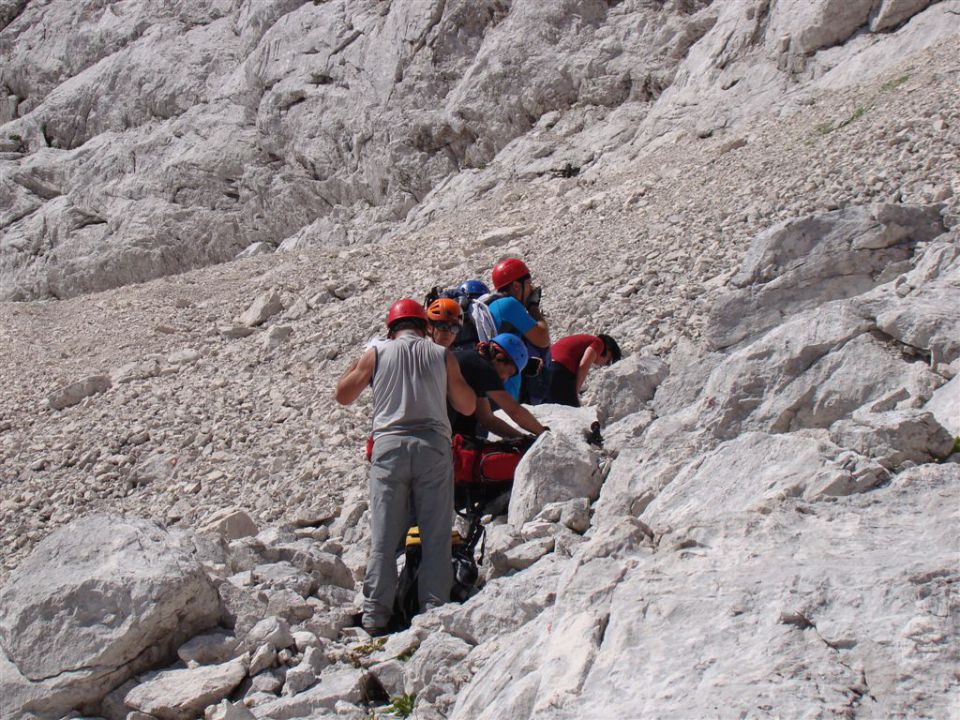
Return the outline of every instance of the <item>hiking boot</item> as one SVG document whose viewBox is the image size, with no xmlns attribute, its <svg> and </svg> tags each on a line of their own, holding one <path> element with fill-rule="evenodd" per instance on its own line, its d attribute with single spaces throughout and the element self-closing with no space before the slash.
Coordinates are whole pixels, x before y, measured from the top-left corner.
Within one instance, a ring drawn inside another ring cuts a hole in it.
<svg viewBox="0 0 960 720">
<path fill-rule="evenodd" d="M 390 630 L 388 626 L 383 626 L 365 625 L 365 624 L 361 627 L 373 638 L 378 638 L 390 634 Z"/>
</svg>

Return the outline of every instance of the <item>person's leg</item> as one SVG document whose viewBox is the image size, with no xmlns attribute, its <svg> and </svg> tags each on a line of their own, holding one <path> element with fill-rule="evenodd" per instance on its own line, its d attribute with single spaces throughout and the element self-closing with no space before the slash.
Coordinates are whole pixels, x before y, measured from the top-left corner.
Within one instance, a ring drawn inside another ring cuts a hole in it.
<svg viewBox="0 0 960 720">
<path fill-rule="evenodd" d="M 421 533 L 421 544 L 422 556 L 419 579 L 419 597 L 421 610 L 429 609 L 449 601 L 452 581 L 451 535 L 453 511 L 453 470 L 450 443 L 440 436 L 431 434 L 430 439 L 419 440 L 413 458 L 413 499 Z"/>
<path fill-rule="evenodd" d="M 408 527 L 411 469 L 409 439 L 386 435 L 377 440 L 374 447 L 368 479 L 371 539 L 371 547 L 363 587 L 364 598 L 362 624 L 367 629 L 382 629 L 386 627 L 392 614 L 397 584 L 396 557 L 397 549 Z"/>
<path fill-rule="evenodd" d="M 575 407 L 580 407 L 579 398 L 576 391 L 576 377 L 566 368 L 558 363 L 550 362 L 550 389 L 547 402 Z"/>
</svg>

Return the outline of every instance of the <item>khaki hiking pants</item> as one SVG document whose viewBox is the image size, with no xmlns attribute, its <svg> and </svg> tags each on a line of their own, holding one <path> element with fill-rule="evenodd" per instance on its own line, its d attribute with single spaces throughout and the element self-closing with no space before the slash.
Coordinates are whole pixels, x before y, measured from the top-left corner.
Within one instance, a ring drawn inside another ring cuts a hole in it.
<svg viewBox="0 0 960 720">
<path fill-rule="evenodd" d="M 422 558 L 419 573 L 419 601 L 421 610 L 449 602 L 452 582 L 451 539 L 453 507 L 453 470 L 450 440 L 437 433 L 428 431 L 413 435 L 380 437 L 374 443 L 368 480 L 371 533 L 371 546 L 364 583 L 363 626 L 378 628 L 386 626 L 392 614 L 398 579 L 396 555 L 408 529 L 411 505 L 420 527 Z"/>
</svg>

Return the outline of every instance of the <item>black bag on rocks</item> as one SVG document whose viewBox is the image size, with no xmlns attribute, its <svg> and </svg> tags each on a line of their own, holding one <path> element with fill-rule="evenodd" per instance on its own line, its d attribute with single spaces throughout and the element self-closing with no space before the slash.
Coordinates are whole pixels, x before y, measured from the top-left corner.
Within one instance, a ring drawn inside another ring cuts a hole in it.
<svg viewBox="0 0 960 720">
<path fill-rule="evenodd" d="M 413 617 L 419 613 L 418 579 L 422 556 L 419 527 L 415 526 L 408 529 L 403 556 L 403 565 L 398 574 L 398 584 L 390 630 L 395 632 L 410 627 Z M 451 550 L 454 582 L 451 591 L 450 601 L 462 603 L 473 594 L 479 575 L 477 564 L 474 559 L 474 546 L 462 538 L 458 532 L 454 531 L 451 536 Z"/>
</svg>

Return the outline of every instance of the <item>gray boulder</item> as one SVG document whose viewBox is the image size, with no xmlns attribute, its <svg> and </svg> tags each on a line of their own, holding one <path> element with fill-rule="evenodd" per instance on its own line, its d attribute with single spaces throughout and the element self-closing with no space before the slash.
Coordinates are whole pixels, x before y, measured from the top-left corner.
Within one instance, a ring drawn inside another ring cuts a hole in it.
<svg viewBox="0 0 960 720">
<path fill-rule="evenodd" d="M 581 497 L 596 499 L 602 482 L 596 450 L 581 438 L 563 433 L 549 432 L 540 437 L 517 465 L 508 514 L 508 522 L 517 527 L 532 519 L 549 503 L 563 501 Z"/>
<path fill-rule="evenodd" d="M 79 705 L 97 700 L 132 675 L 173 656 L 183 641 L 216 624 L 220 614 L 217 592 L 187 547 L 154 523 L 139 519 L 97 515 L 79 520 L 49 535 L 19 567 L 0 592 L 0 645 L 9 665 L 2 674 L 5 706 L 12 716 L 29 711 L 44 716 L 59 716 Z"/>
<path fill-rule="evenodd" d="M 837 445 L 851 449 L 865 456 L 873 458 L 887 469 L 898 471 L 906 462 L 920 464 L 935 461 L 946 457 L 951 453 L 954 443 L 953 436 L 938 422 L 932 413 L 918 410 L 894 410 L 880 413 L 863 412 L 854 414 L 852 418 L 835 423 L 830 429 L 831 438 Z"/>
<path fill-rule="evenodd" d="M 215 632 L 196 636 L 182 645 L 177 652 L 178 657 L 186 664 L 193 662 L 203 665 L 220 664 L 232 659 L 237 653 L 238 640 L 234 635 L 223 632 Z"/>
<path fill-rule="evenodd" d="M 798 718 L 815 706 L 841 717 L 853 703 L 864 712 L 888 716 L 949 717 L 953 706 L 952 687 L 956 662 L 951 599 L 958 543 L 953 521 L 960 487 L 956 465 L 925 465 L 906 471 L 875 492 L 810 504 L 797 498 L 771 507 L 769 512 L 703 513 L 696 526 L 662 537 L 655 552 L 629 552 L 623 560 L 603 557 L 572 566 L 556 584 L 556 603 L 517 629 L 474 650 L 468 661 L 480 667 L 469 683 L 459 691 L 450 719 L 569 717 L 634 717 L 645 708 L 662 717 L 702 717 L 704 707 L 723 707 L 748 716 L 762 706 Z M 625 690 L 624 678 L 645 678 Z"/>
<path fill-rule="evenodd" d="M 890 476 L 882 466 L 832 444 L 796 434 L 778 435 L 748 432 L 691 461 L 675 478 L 644 510 L 640 518 L 656 529 L 686 527 L 728 514 L 751 512 L 766 513 L 789 498 L 804 497 L 811 499 L 852 494 L 876 488 Z"/>
<path fill-rule="evenodd" d="M 283 698 L 254 707 L 253 714 L 258 718 L 267 718 L 271 720 L 284 720 L 319 715 L 321 711 L 332 712 L 338 700 L 358 704 L 362 699 L 362 691 L 364 672 L 357 669 L 340 667 L 336 669 L 330 668 L 321 675 L 320 682 L 309 689 L 290 697 Z"/>
<path fill-rule="evenodd" d="M 960 437 L 960 374 L 949 382 L 935 391 L 931 398 L 923 408 L 933 413 L 938 422 L 955 437 Z"/>
<path fill-rule="evenodd" d="M 109 375 L 92 375 L 57 389 L 49 395 L 47 400 L 50 408 L 54 410 L 61 410 L 79 404 L 83 399 L 109 390 L 113 386 Z"/>
<path fill-rule="evenodd" d="M 923 404 L 943 381 L 923 365 L 906 361 L 897 349 L 872 333 L 874 326 L 870 318 L 853 300 L 834 302 L 797 314 L 756 341 L 734 352 L 711 373 L 698 404 L 699 422 L 720 439 L 730 439 L 745 430 L 785 432 L 808 428 L 825 428 L 862 406 L 885 399 L 894 387 L 905 391 L 896 402 Z"/>
<path fill-rule="evenodd" d="M 598 418 L 602 424 L 614 423 L 641 409 L 645 403 L 653 398 L 657 388 L 669 375 L 669 367 L 665 361 L 653 356 L 631 355 L 611 367 L 596 371 L 596 377 L 590 378 L 590 389 L 585 395 L 583 403 L 597 406 Z"/>
<path fill-rule="evenodd" d="M 927 242 L 945 231 L 937 207 L 879 205 L 872 207 L 853 207 L 785 222 L 758 235 L 752 243 L 739 272 L 730 282 L 736 289 L 719 297 L 707 321 L 707 340 L 715 349 L 728 347 L 766 330 L 794 314 L 830 301 L 859 295 L 896 276 L 895 267 L 906 269 L 918 243 Z"/>
<path fill-rule="evenodd" d="M 240 684 L 246 676 L 247 657 L 241 657 L 226 663 L 190 669 L 165 670 L 154 674 L 131 690 L 125 697 L 126 704 L 148 715 L 164 720 L 191 720 L 201 714 L 208 705 L 218 703 Z"/>
<path fill-rule="evenodd" d="M 259 326 L 271 317 L 281 311 L 283 307 L 279 294 L 273 290 L 259 295 L 248 308 L 243 312 L 239 318 L 240 323 L 249 327 Z"/>
<path fill-rule="evenodd" d="M 224 508 L 217 510 L 206 517 L 198 529 L 202 533 L 214 533 L 222 536 L 225 540 L 230 541 L 258 534 L 258 528 L 247 512 L 239 508 L 232 508 Z"/>
</svg>

